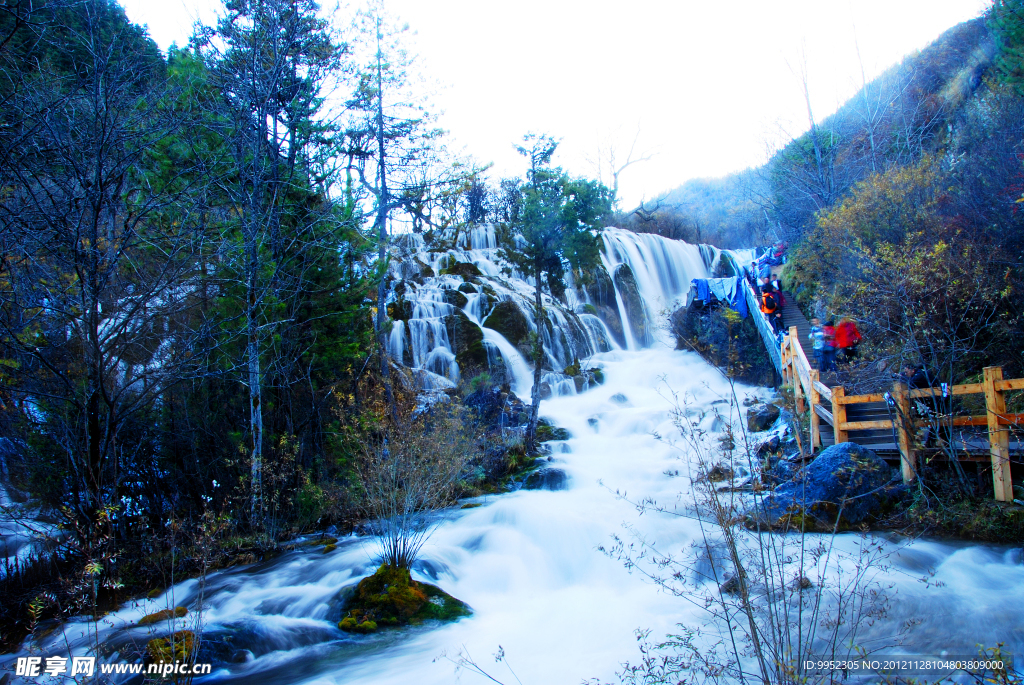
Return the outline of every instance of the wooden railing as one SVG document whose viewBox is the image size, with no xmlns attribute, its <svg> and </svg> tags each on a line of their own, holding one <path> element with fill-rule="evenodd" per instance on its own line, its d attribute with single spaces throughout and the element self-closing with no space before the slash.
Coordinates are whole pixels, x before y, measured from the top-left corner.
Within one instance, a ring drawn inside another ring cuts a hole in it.
<svg viewBox="0 0 1024 685">
<path fill-rule="evenodd" d="M 792 385 L 798 413 L 809 412 L 811 451 L 821 448 L 821 421 L 832 428 L 835 443 L 848 442 L 850 431 L 880 429 L 893 430 L 898 440 L 903 480 L 908 484 L 917 476 L 917 457 L 914 436 L 917 427 L 930 424 L 929 420 L 912 420 L 910 403 L 912 399 L 978 394 L 985 395 L 986 414 L 978 416 L 950 417 L 944 426 L 987 426 L 988 450 L 992 465 L 995 500 L 1000 501 L 1013 501 L 1013 493 L 1010 467 L 1009 426 L 1024 425 L 1024 414 L 1006 413 L 1005 392 L 1024 389 L 1024 379 L 1003 379 L 1002 367 L 985 367 L 982 383 L 975 383 L 910 390 L 906 384 L 897 381 L 889 393 L 854 395 L 847 396 L 843 386 L 827 387 L 819 380 L 819 372 L 811 367 L 804 353 L 794 325 L 780 345 L 782 383 Z M 885 402 L 894 419 L 850 422 L 846 420 L 848 405 Z"/>
</svg>

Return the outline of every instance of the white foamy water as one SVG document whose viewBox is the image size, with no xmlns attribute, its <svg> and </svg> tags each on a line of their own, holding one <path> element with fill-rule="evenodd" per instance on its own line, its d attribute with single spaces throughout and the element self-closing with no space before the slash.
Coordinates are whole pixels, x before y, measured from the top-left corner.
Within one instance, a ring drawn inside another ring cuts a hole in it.
<svg viewBox="0 0 1024 685">
<path fill-rule="evenodd" d="M 372 571 L 373 542 L 364 538 L 345 538 L 336 552 L 324 555 L 317 548 L 291 552 L 264 565 L 216 573 L 210 577 L 204 623 L 211 640 L 232 632 L 236 660 L 201 682 L 292 683 L 453 683 L 454 666 L 438 656 L 464 649 L 501 679 L 514 681 L 491 657 L 500 644 L 523 684 L 576 683 L 591 676 L 610 680 L 622 661 L 638 659 L 634 628 L 651 628 L 657 637 L 679 623 L 714 631 L 707 613 L 684 600 L 667 595 L 597 550 L 626 524 L 636 527 L 665 550 L 693 554 L 688 545 L 701 537 L 694 521 L 660 514 L 639 515 L 630 504 L 616 497 L 613 490 L 627 491 L 631 498 L 653 496 L 669 504 L 690 491 L 685 461 L 652 434 L 672 435 L 668 388 L 688 391 L 695 413 L 728 396 L 728 388 L 717 373 L 693 354 L 659 348 L 640 351 L 618 351 L 600 355 L 608 383 L 578 396 L 557 398 L 542 404 L 542 413 L 573 433 L 569 441 L 554 444 L 551 466 L 565 470 L 570 486 L 564 491 L 524 491 L 487 498 L 480 508 L 454 511 L 425 547 L 415 578 L 435 583 L 472 606 L 475 615 L 455 623 L 357 637 L 338 631 L 337 591 Z M 879 577 L 893 599 L 889 617 L 863 634 L 865 639 L 885 637 L 907 621 L 923 621 L 908 633 L 906 651 L 975 653 L 975 643 L 1007 642 L 1013 652 L 1024 646 L 1024 571 L 1018 551 L 994 547 L 921 541 L 908 545 L 888 542 L 890 568 Z M 143 641 L 151 635 L 145 628 L 122 629 L 146 613 L 177 604 L 195 605 L 195 580 L 173 588 L 174 601 L 165 596 L 104 618 L 100 640 L 111 645 Z M 73 623 L 66 629 L 74 654 L 89 652 L 84 623 Z M 41 644 L 41 653 L 67 652 L 60 635 Z M 837 545 L 852 552 L 861 538 L 845 534 Z M 765 394 L 766 390 L 741 387 L 740 394 Z M 625 394 L 628 403 L 611 401 L 615 393 Z M 484 682 L 465 672 L 461 682 Z M 928 585 L 919 580 L 932 570 Z M 702 423 L 711 429 L 710 415 Z"/>
<path fill-rule="evenodd" d="M 451 624 L 430 625 L 363 636 L 340 632 L 340 591 L 374 570 L 374 540 L 350 536 L 328 555 L 318 547 L 298 548 L 266 563 L 214 573 L 209 576 L 201 614 L 207 653 L 216 655 L 216 672 L 195 682 L 422 684 L 455 682 L 455 668 L 440 655 L 467 652 L 504 683 L 516 679 L 490 656 L 500 647 L 523 685 L 574 684 L 593 677 L 612 682 L 622 662 L 639 658 L 634 630 L 647 627 L 657 639 L 680 623 L 713 636 L 719 628 L 700 604 L 670 595 L 600 551 L 617 534 L 630 541 L 629 528 L 666 551 L 692 559 L 703 533 L 694 519 L 654 513 L 641 514 L 615 491 L 637 500 L 651 496 L 664 504 L 685 506 L 693 501 L 689 477 L 695 455 L 675 450 L 654 436 L 674 437 L 671 391 L 685 393 L 691 417 L 714 438 L 725 427 L 712 410 L 728 413 L 729 387 L 720 374 L 692 353 L 669 349 L 663 329 L 649 349 L 629 338 L 627 350 L 601 351 L 586 362 L 602 367 L 607 383 L 579 394 L 574 389 L 541 404 L 541 414 L 572 433 L 569 441 L 552 443 L 551 466 L 568 476 L 568 488 L 560 491 L 522 491 L 484 498 L 479 508 L 452 511 L 424 548 L 413 577 L 436 584 L 473 607 L 474 615 Z M 891 600 L 887 616 L 862 629 L 859 639 L 881 645 L 908 624 L 904 652 L 974 654 L 976 646 L 1007 642 L 1007 650 L 1024 656 L 1024 568 L 1019 550 L 993 546 L 867 539 L 881 547 L 884 563 L 873 566 L 874 580 Z M 167 632 L 169 626 L 133 627 L 141 616 L 181 604 L 193 610 L 176 628 L 193 628 L 199 603 L 194 579 L 171 588 L 164 596 L 130 605 L 94 624 L 79 620 L 27 647 L 39 655 L 99 653 L 113 663 Z M 658 238 L 609 230 L 603 258 L 610 271 L 623 262 L 630 265 L 650 315 L 656 319 L 684 294 L 690 278 L 708 275 L 698 248 Z M 398 357 L 409 344 L 411 358 L 422 368 L 455 380 L 459 374 L 441 321 L 451 310 L 442 293 L 459 282 L 452 277 L 428 278 L 409 298 L 416 306 L 406 327 L 393 329 L 391 344 Z M 518 279 L 497 280 L 492 231 L 479 229 L 462 255 L 491 277 L 496 298 L 530 302 L 530 286 Z M 528 399 L 533 376 L 527 360 L 498 333 L 484 329 L 489 356 L 498 355 L 516 392 Z M 850 534 L 836 537 L 838 555 L 825 577 L 849 566 L 866 539 Z M 593 349 L 608 330 L 596 316 L 581 314 L 587 331 L 572 344 Z M 545 341 L 548 355 L 563 365 L 573 352 L 555 336 Z M 469 292 L 466 307 L 475 323 L 487 317 L 477 293 Z M 738 399 L 771 392 L 761 388 L 738 387 Z M 6 671 L 17 655 L 0 656 L 0 672 Z M 715 588 L 687 578 L 694 593 Z M 463 671 L 460 682 L 485 682 L 481 677 Z M 572 326 L 561 312 L 556 318 L 558 325 Z M 746 544 L 753 536 L 740 531 Z"/>
</svg>

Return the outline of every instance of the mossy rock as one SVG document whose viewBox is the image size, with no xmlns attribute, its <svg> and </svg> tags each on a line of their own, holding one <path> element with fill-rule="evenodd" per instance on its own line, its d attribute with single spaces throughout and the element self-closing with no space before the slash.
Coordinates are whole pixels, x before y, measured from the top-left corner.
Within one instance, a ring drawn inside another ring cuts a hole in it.
<svg viewBox="0 0 1024 685">
<path fill-rule="evenodd" d="M 442 295 L 444 302 L 455 307 L 460 309 L 464 308 L 468 301 L 467 297 L 463 293 L 458 290 L 453 290 L 448 289 L 443 290 Z"/>
<path fill-rule="evenodd" d="M 146 594 L 146 598 L 152 599 L 157 597 L 164 592 L 164 588 L 155 588 L 151 590 Z"/>
<path fill-rule="evenodd" d="M 195 636 L 193 632 L 188 630 L 183 630 L 174 633 L 169 637 L 150 640 L 147 644 L 147 662 L 152 663 L 171 663 L 189 661 L 193 654 L 195 646 Z"/>
<path fill-rule="evenodd" d="M 415 258 L 415 262 L 419 268 L 419 272 L 417 279 L 422 282 L 423 279 L 433 277 L 436 275 L 432 267 L 418 258 Z"/>
<path fill-rule="evenodd" d="M 483 344 L 483 331 L 460 310 L 456 310 L 453 314 L 445 317 L 444 321 L 451 344 L 461 371 L 464 375 L 468 370 L 479 369 L 486 369 L 488 363 L 487 352 Z"/>
<path fill-rule="evenodd" d="M 580 308 L 580 314 L 588 314 L 598 316 L 598 309 L 593 304 L 587 303 Z"/>
<path fill-rule="evenodd" d="M 450 262 L 448 266 L 441 269 L 440 275 L 456 275 L 461 277 L 465 280 L 482 276 L 483 275 L 475 264 L 468 262 Z"/>
<path fill-rule="evenodd" d="M 167 609 L 147 615 L 141 618 L 138 623 L 139 626 L 148 625 L 165 621 L 172 618 L 182 618 L 188 614 L 187 608 L 183 607 L 177 607 L 173 609 Z"/>
<path fill-rule="evenodd" d="M 539 423 L 536 432 L 536 442 L 542 442 L 564 440 L 568 440 L 572 437 L 570 432 L 567 429 L 550 425 L 545 423 Z"/>
<path fill-rule="evenodd" d="M 515 302 L 510 300 L 506 300 L 496 304 L 488 317 L 483 323 L 484 327 L 491 329 L 499 333 L 509 341 L 512 345 L 517 346 L 525 340 L 529 334 L 530 330 L 528 319 Z"/>
<path fill-rule="evenodd" d="M 604 384 L 605 381 L 605 377 L 602 369 L 598 368 L 595 368 L 589 371 L 594 381 L 598 384 Z"/>
<path fill-rule="evenodd" d="M 393 302 L 387 304 L 387 316 L 393 320 L 407 321 L 412 318 L 413 310 L 413 304 L 407 300 L 401 298 Z"/>
<path fill-rule="evenodd" d="M 474 284 L 468 282 L 464 282 L 458 286 L 457 291 L 468 294 L 473 293 L 479 292 Z"/>
<path fill-rule="evenodd" d="M 335 551 L 337 547 L 336 546 L 335 544 L 326 544 L 323 550 L 323 553 L 326 554 Z"/>
<path fill-rule="evenodd" d="M 345 605 L 346 616 L 339 622 L 338 627 L 347 632 L 365 633 L 374 632 L 380 628 L 416 624 L 428 620 L 453 621 L 472 613 L 467 605 L 433 585 L 412 580 L 408 569 L 382 564 L 374 574 L 361 580 Z"/>
</svg>

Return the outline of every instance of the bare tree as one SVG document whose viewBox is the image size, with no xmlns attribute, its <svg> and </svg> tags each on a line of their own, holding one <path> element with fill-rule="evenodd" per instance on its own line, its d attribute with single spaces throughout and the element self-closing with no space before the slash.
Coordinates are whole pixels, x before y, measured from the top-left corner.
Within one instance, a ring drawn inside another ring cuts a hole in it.
<svg viewBox="0 0 1024 685">
<path fill-rule="evenodd" d="M 382 564 L 409 569 L 440 519 L 436 511 L 453 503 L 459 479 L 468 461 L 477 455 L 480 435 L 465 408 L 458 404 L 443 402 L 414 416 L 400 429 L 386 430 L 379 442 L 365 441 L 362 458 L 355 465 L 363 488 L 366 511 L 371 518 L 370 525 L 380 540 Z"/>
<path fill-rule="evenodd" d="M 5 192 L 0 208 L 4 229 L 0 243 L 0 352 L 8 361 L 23 419 L 42 440 L 41 458 L 54 460 L 57 472 L 71 472 L 68 501 L 83 531 L 91 531 L 99 511 L 119 496 L 127 482 L 143 481 L 148 457 L 135 438 L 147 429 L 140 417 L 171 385 L 190 374 L 199 337 L 189 327 L 187 311 L 194 302 L 190 286 L 202 240 L 196 213 L 179 201 L 190 189 L 186 162 L 168 172 L 165 142 L 188 121 L 182 112 L 171 111 L 173 98 L 158 51 L 140 28 L 129 25 L 120 9 L 102 0 L 86 0 L 62 11 L 61 28 L 46 34 L 39 47 L 63 56 L 65 70 L 41 59 L 34 74 L 25 69 L 12 95 L 19 120 L 6 130 L 0 165 Z"/>
</svg>

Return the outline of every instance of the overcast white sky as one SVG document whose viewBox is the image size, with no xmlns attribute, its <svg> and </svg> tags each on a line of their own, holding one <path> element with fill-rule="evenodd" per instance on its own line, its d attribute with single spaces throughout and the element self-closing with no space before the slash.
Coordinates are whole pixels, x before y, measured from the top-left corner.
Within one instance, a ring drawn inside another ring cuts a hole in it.
<svg viewBox="0 0 1024 685">
<path fill-rule="evenodd" d="M 862 64 L 868 80 L 959 22 L 976 17 L 991 3 L 985 0 L 636 0 L 631 2 L 600 0 L 389 0 L 389 10 L 411 25 L 416 69 L 443 86 L 432 98 L 456 144 L 480 163 L 494 162 L 493 177 L 521 174 L 524 164 L 512 147 L 528 131 L 548 133 L 563 141 L 556 161 L 577 175 L 597 176 L 598 150 L 614 146 L 621 161 L 638 133 L 636 152 L 654 154 L 652 160 L 632 166 L 622 174 L 620 196 L 626 209 L 695 177 L 715 177 L 762 163 L 770 149 L 808 128 L 800 72 L 805 62 L 815 118 L 827 116 L 860 87 Z M 125 0 L 128 18 L 146 26 L 161 48 L 187 42 L 195 18 L 210 22 L 222 5 L 210 0 Z M 339 26 L 346 26 L 348 13 L 338 13 Z"/>
</svg>

